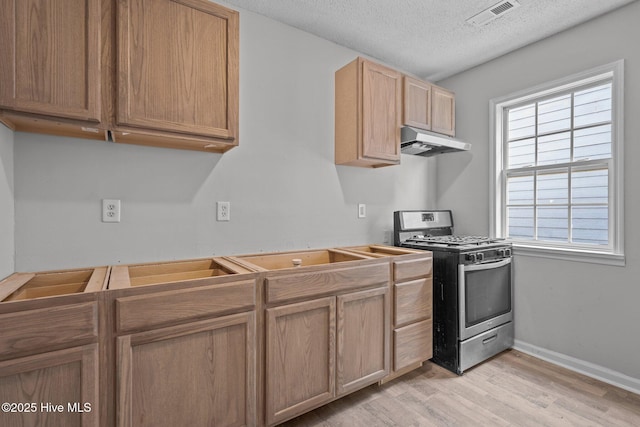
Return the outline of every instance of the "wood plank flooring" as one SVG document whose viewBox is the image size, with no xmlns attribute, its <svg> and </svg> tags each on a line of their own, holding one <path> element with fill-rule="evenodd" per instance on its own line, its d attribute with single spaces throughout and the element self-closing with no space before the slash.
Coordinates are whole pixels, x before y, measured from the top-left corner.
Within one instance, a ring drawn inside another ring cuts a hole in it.
<svg viewBox="0 0 640 427">
<path fill-rule="evenodd" d="M 430 362 L 421 368 L 382 386 L 371 386 L 292 420 L 282 425 L 289 427 L 317 426 L 332 427 L 427 426 L 640 426 L 640 396 L 568 370 L 514 350 L 509 350 L 467 371 L 460 377 Z"/>
</svg>

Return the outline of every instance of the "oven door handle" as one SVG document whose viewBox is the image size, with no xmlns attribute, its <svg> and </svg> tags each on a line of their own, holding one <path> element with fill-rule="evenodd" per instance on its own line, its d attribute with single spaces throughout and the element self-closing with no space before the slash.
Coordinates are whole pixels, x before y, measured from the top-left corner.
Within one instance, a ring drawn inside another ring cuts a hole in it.
<svg viewBox="0 0 640 427">
<path fill-rule="evenodd" d="M 498 261 L 480 264 L 466 265 L 464 267 L 464 272 L 473 271 L 478 271 L 487 270 L 495 268 L 499 268 L 507 265 L 512 262 L 512 258 L 508 258 Z"/>
</svg>

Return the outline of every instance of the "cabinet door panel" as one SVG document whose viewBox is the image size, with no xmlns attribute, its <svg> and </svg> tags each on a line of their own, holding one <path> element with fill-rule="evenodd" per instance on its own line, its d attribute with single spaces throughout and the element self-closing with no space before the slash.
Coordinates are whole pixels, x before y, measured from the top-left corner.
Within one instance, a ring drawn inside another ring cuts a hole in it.
<svg viewBox="0 0 640 427">
<path fill-rule="evenodd" d="M 362 153 L 364 157 L 384 160 L 399 161 L 400 157 L 401 88 L 401 74 L 396 71 L 372 62 L 363 61 L 362 70 L 363 77 L 362 82 Z"/>
<path fill-rule="evenodd" d="M 337 361 L 338 395 L 347 394 L 381 379 L 389 373 L 389 313 L 388 288 L 380 288 L 339 296 L 337 302 L 338 323 L 337 328 Z"/>
<path fill-rule="evenodd" d="M 255 314 L 251 312 L 137 334 L 122 336 L 117 339 L 118 360 L 117 397 L 118 412 L 117 417 L 118 425 L 132 427 L 193 425 L 238 426 L 255 425 Z"/>
<path fill-rule="evenodd" d="M 66 118 L 100 121 L 99 99 L 100 83 L 100 0 L 0 0 L 0 21 L 3 38 L 0 49 L 0 106 L 13 110 Z"/>
<path fill-rule="evenodd" d="M 89 345 L 6 361 L 0 363 L 0 402 L 36 403 L 35 411 L 15 413 L 0 411 L 0 426 L 76 426 L 81 427 L 98 426 L 99 409 L 98 404 L 98 344 Z M 53 405 L 43 407 L 49 403 Z"/>
<path fill-rule="evenodd" d="M 403 124 L 407 126 L 411 126 L 427 130 L 431 130 L 431 85 L 425 82 L 405 76 L 404 79 Z"/>
<path fill-rule="evenodd" d="M 336 304 L 334 296 L 310 301 L 273 308 L 266 310 L 266 399 L 267 423 L 271 425 L 305 412 L 332 399 L 335 394 L 335 331 L 336 325 L 335 312 Z"/>
<path fill-rule="evenodd" d="M 432 131 L 453 136 L 455 135 L 455 98 L 453 93 L 437 86 L 432 86 Z"/>
<path fill-rule="evenodd" d="M 117 116 L 118 124 L 144 128 L 195 134 L 232 140 L 237 135 L 238 63 L 238 14 L 207 1 L 179 0 L 121 0 L 118 6 L 118 85 L 119 97 Z"/>
</svg>

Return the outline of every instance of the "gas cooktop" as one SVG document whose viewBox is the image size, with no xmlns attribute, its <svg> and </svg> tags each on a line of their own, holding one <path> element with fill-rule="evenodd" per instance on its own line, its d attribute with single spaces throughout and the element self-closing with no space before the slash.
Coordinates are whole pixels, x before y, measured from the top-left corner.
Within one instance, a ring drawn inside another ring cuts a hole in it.
<svg viewBox="0 0 640 427">
<path fill-rule="evenodd" d="M 398 246 L 431 250 L 445 250 L 451 252 L 477 251 L 483 249 L 494 249 L 501 246 L 511 246 L 503 239 L 483 236 L 463 235 L 453 235 L 453 220 L 451 211 L 442 210 L 440 211 L 398 211 L 394 213 L 394 244 Z"/>
<path fill-rule="evenodd" d="M 450 246 L 477 245 L 478 246 L 502 241 L 504 239 L 493 238 L 482 236 L 440 235 L 441 236 L 421 235 L 417 235 L 409 239 L 405 240 L 405 243 L 411 242 L 416 243 L 440 244 Z"/>
</svg>

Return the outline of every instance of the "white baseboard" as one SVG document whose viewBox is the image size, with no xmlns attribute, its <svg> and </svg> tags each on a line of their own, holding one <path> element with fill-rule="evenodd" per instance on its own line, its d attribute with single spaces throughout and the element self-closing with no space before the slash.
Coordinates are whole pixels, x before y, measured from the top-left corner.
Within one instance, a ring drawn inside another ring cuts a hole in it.
<svg viewBox="0 0 640 427">
<path fill-rule="evenodd" d="M 640 395 L 640 379 L 634 378 L 602 366 L 536 346 L 516 339 L 513 348 L 519 351 L 568 369 L 626 390 Z"/>
</svg>

